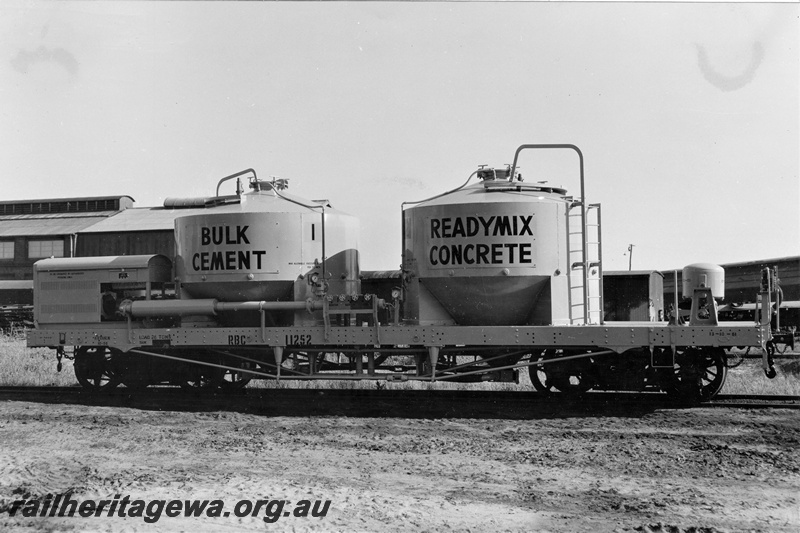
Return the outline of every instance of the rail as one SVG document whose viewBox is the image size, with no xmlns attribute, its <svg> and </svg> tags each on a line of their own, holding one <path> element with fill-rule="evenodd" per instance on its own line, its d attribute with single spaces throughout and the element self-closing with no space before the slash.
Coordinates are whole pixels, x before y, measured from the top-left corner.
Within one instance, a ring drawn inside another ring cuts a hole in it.
<svg viewBox="0 0 800 533">
<path fill-rule="evenodd" d="M 46 386 L 0 386 L 0 399 L 4 400 L 52 403 L 52 401 L 97 403 L 102 405 L 113 404 L 116 398 L 124 407 L 131 407 L 132 400 L 158 404 L 163 401 L 173 407 L 184 398 L 188 409 L 202 409 L 204 405 L 222 403 L 221 409 L 234 411 L 252 404 L 257 407 L 263 407 L 266 399 L 271 407 L 283 402 L 295 406 L 302 405 L 311 410 L 337 409 L 349 403 L 367 410 L 370 416 L 375 416 L 375 404 L 364 399 L 380 400 L 385 409 L 392 409 L 391 402 L 396 402 L 395 408 L 401 408 L 409 403 L 419 404 L 428 409 L 442 409 L 452 416 L 451 404 L 456 403 L 467 413 L 475 405 L 507 415 L 526 417 L 525 401 L 528 408 L 546 407 L 565 412 L 576 408 L 585 416 L 611 409 L 618 411 L 634 413 L 642 409 L 697 408 L 766 409 L 800 409 L 800 396 L 772 395 L 719 395 L 715 399 L 692 405 L 681 405 L 669 400 L 666 394 L 654 392 L 588 392 L 581 395 L 550 393 L 527 390 L 444 390 L 322 387 L 312 388 L 302 385 L 298 388 L 288 388 L 283 384 L 272 388 L 250 387 L 238 390 L 218 390 L 211 394 L 204 394 L 174 386 L 154 386 L 144 389 L 132 389 L 124 387 L 102 392 L 89 391 L 79 386 L 66 387 Z M 419 411 L 415 409 L 412 416 L 419 416 Z M 323 403 L 318 401 L 320 397 L 327 398 Z"/>
</svg>

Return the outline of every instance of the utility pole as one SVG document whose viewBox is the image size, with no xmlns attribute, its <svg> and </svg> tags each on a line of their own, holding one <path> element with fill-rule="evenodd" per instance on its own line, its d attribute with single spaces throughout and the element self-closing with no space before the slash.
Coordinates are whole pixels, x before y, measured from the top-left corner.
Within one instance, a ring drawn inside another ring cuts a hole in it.
<svg viewBox="0 0 800 533">
<path fill-rule="evenodd" d="M 634 244 L 629 244 L 628 248 L 629 256 L 629 271 L 633 270 L 632 269 L 632 256 Z"/>
</svg>

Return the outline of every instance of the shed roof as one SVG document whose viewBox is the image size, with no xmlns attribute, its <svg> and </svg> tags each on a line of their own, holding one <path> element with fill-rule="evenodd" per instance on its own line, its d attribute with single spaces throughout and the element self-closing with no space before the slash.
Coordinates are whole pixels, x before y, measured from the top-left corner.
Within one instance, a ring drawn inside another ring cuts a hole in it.
<svg viewBox="0 0 800 533">
<path fill-rule="evenodd" d="M 10 215 L 0 216 L 0 237 L 33 236 L 54 236 L 74 234 L 101 221 L 105 220 L 117 213 L 117 211 L 105 211 L 101 212 L 81 213 L 58 213 L 27 215 Z"/>
<path fill-rule="evenodd" d="M 157 207 L 151 208 L 131 208 L 120 212 L 93 225 L 88 226 L 78 233 L 105 233 L 109 232 L 154 231 L 174 230 L 174 220 L 179 217 L 193 214 L 208 213 L 209 209 L 199 208 L 189 208 L 173 209 Z"/>
</svg>

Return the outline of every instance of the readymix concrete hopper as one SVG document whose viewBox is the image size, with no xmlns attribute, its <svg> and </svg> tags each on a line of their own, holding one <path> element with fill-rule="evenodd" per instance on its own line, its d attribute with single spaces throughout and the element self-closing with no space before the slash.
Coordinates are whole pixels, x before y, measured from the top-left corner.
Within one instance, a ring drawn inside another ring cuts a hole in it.
<svg viewBox="0 0 800 533">
<path fill-rule="evenodd" d="M 502 170 L 484 168 L 476 171 L 480 183 L 460 188 L 406 208 L 403 213 L 405 301 L 404 317 L 411 324 L 518 325 L 574 324 L 583 311 L 583 266 L 590 267 L 585 258 L 581 226 L 585 223 L 580 203 L 567 196 L 565 190 L 540 183 L 525 184 L 512 168 Z M 520 149 L 541 145 L 523 145 Z"/>
</svg>

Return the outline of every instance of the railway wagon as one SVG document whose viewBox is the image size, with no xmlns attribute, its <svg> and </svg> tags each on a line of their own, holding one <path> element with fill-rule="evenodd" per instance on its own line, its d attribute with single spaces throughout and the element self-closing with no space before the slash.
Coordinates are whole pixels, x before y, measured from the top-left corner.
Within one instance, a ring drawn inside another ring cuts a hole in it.
<svg viewBox="0 0 800 533">
<path fill-rule="evenodd" d="M 800 256 L 788 256 L 786 257 L 743 262 L 721 264 L 725 271 L 726 285 L 726 293 L 725 298 L 726 302 L 745 303 L 753 303 L 757 294 L 757 290 L 760 285 L 762 273 L 765 268 L 770 268 L 775 270 L 780 281 L 781 299 L 785 301 L 800 301 Z M 676 272 L 679 284 L 681 280 L 681 272 L 671 271 L 664 271 L 664 287 L 665 297 L 669 300 L 675 288 L 673 277 Z"/>
<path fill-rule="evenodd" d="M 796 337 L 800 331 L 800 316 L 797 311 L 800 306 L 800 257 L 795 256 L 753 261 L 722 264 L 725 274 L 725 293 L 723 314 L 726 319 L 738 320 L 743 317 L 751 319 L 756 307 L 758 289 L 764 282 L 762 278 L 765 269 L 771 269 L 773 282 L 771 286 L 774 315 L 772 320 L 775 342 L 779 342 L 793 348 L 796 342 Z M 681 271 L 664 271 L 664 297 L 667 302 L 671 301 L 677 285 L 681 284 Z"/>
<path fill-rule="evenodd" d="M 6 332 L 10 332 L 19 327 L 26 327 L 32 325 L 33 311 L 33 284 L 32 280 L 0 280 L 0 331 Z"/>
<path fill-rule="evenodd" d="M 725 347 L 750 346 L 762 349 L 765 373 L 775 375 L 765 348 L 770 339 L 768 290 L 761 294 L 761 306 L 752 321 L 721 322 L 716 309 L 722 282 L 717 269 L 691 264 L 683 271 L 682 298 L 691 309 L 687 320 L 607 321 L 604 317 L 601 220 L 599 204 L 586 203 L 583 152 L 569 144 L 527 144 L 516 149 L 512 166 L 477 169 L 464 185 L 424 201 L 402 204 L 403 240 L 399 284 L 379 295 L 364 291 L 359 269 L 358 219 L 328 205 L 288 195 L 279 180 L 261 181 L 252 168 L 219 180 L 213 208 L 175 218 L 175 257 L 158 254 L 41 260 L 34 267 L 35 328 L 28 334 L 28 345 L 53 347 L 57 357 L 74 357 L 77 380 L 91 390 L 106 390 L 122 385 L 133 389 L 168 383 L 194 388 L 239 388 L 254 380 L 515 381 L 526 367 L 534 387 L 543 392 L 579 393 L 589 390 L 657 390 L 690 400 L 711 397 L 721 389 L 726 375 Z M 581 195 L 574 197 L 561 188 L 523 182 L 516 170 L 521 151 L 570 150 L 577 156 Z M 236 178 L 236 195 L 219 197 L 220 185 Z M 239 181 L 248 174 L 250 191 L 245 194 Z"/>
</svg>

